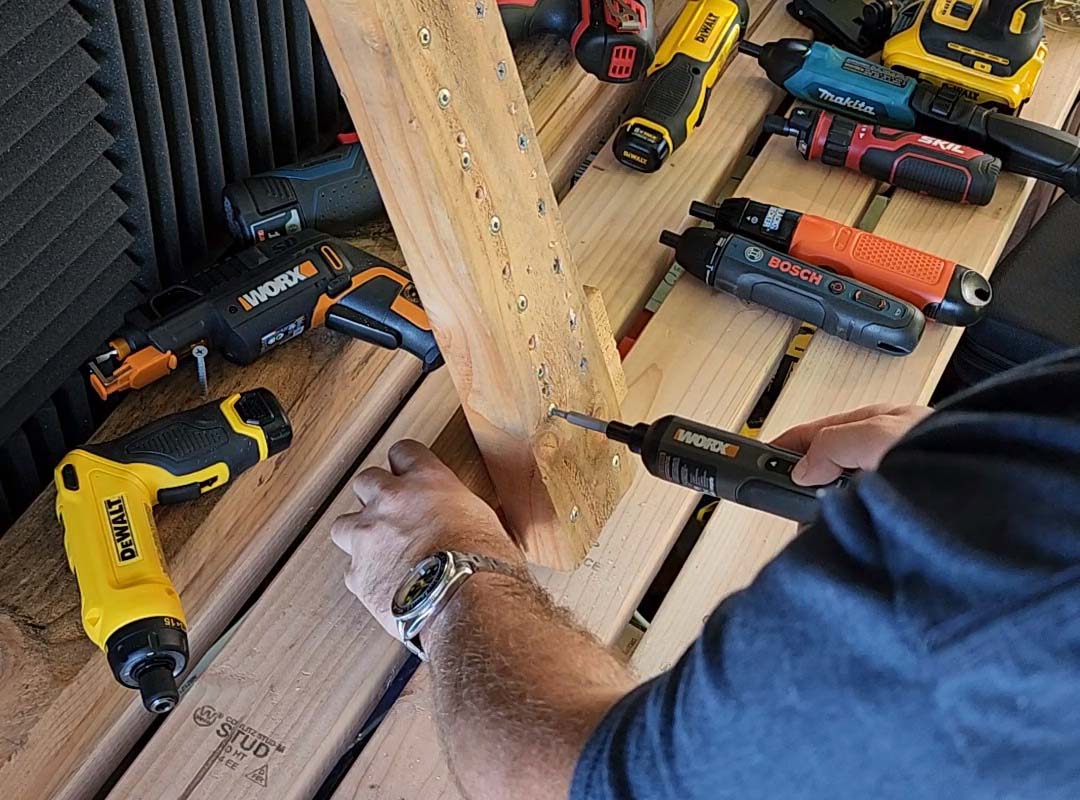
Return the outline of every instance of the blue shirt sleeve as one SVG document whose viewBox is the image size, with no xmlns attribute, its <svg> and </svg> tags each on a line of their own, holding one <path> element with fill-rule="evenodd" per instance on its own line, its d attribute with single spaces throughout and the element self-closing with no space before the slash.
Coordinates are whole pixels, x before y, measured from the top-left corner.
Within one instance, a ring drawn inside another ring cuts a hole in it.
<svg viewBox="0 0 1080 800">
<path fill-rule="evenodd" d="M 801 533 L 745 590 L 727 599 L 708 620 L 702 634 L 672 669 L 639 687 L 614 706 L 594 732 L 576 767 L 572 800 L 851 797 L 878 798 L 1075 798 L 1080 796 L 1080 457 L 1080 353 L 1074 352 L 1013 372 L 956 399 L 918 427 L 887 456 L 878 472 L 861 475 L 851 490 L 823 498 L 819 521 Z"/>
</svg>

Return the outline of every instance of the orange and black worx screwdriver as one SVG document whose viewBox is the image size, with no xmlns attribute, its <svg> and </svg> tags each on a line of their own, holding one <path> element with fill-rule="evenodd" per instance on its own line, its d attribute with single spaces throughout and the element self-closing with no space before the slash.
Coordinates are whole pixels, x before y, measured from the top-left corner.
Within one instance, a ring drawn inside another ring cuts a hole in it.
<svg viewBox="0 0 1080 800">
<path fill-rule="evenodd" d="M 793 257 L 869 284 L 915 305 L 929 318 L 943 324 L 966 326 L 977 322 L 985 313 L 991 298 L 991 285 L 980 273 L 957 263 L 828 219 L 741 198 L 730 198 L 717 207 L 695 201 L 690 208 L 691 216 L 711 223 L 724 231 L 740 234 L 781 250 Z"/>
<path fill-rule="evenodd" d="M 632 452 L 639 454 L 647 470 L 660 479 L 727 501 L 733 502 L 800 522 L 809 522 L 816 516 L 819 492 L 823 489 L 844 487 L 850 480 L 853 473 L 845 471 L 842 477 L 827 487 L 806 487 L 794 483 L 790 473 L 802 456 L 755 440 L 672 415 L 665 416 L 650 424 L 629 425 L 618 421 L 606 422 L 580 413 L 553 408 L 549 413 L 574 425 L 604 434 L 608 439 L 626 444 Z"/>
<path fill-rule="evenodd" d="M 421 359 L 426 372 L 443 363 L 427 316 L 409 276 L 396 267 L 337 238 L 312 230 L 303 230 L 249 247 L 153 297 L 147 305 L 128 314 L 125 325 L 109 343 L 106 351 L 90 363 L 91 383 L 102 399 L 121 391 L 141 388 L 173 371 L 182 357 L 205 355 L 207 348 L 219 350 L 226 359 L 239 365 L 249 365 L 270 349 L 310 329 L 322 326 L 389 349 L 401 348 Z"/>
</svg>

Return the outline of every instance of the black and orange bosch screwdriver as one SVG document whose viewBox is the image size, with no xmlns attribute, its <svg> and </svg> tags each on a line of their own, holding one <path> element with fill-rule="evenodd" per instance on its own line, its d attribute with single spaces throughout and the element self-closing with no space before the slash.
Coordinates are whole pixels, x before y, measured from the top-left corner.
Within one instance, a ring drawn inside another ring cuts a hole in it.
<svg viewBox="0 0 1080 800">
<path fill-rule="evenodd" d="M 849 169 L 908 190 L 963 204 L 987 205 L 993 197 L 1002 165 L 1001 160 L 978 149 L 915 132 L 896 129 L 859 121 L 822 110 L 798 106 L 787 116 L 767 115 L 763 128 L 766 133 L 796 137 L 798 151 L 806 160 Z"/>
<path fill-rule="evenodd" d="M 944 324 L 964 326 L 977 322 L 985 313 L 991 298 L 991 284 L 979 273 L 955 262 L 828 219 L 741 198 L 731 198 L 716 206 L 694 201 L 690 209 L 691 216 L 710 222 L 722 230 L 746 236 L 781 250 L 796 258 L 869 284 L 915 305 L 929 318 Z"/>
<path fill-rule="evenodd" d="M 90 363 L 91 383 L 102 399 L 121 391 L 141 388 L 171 372 L 185 356 L 204 357 L 208 349 L 217 349 L 230 362 L 243 365 L 252 363 L 270 349 L 310 329 L 322 326 L 389 349 L 403 349 L 421 359 L 425 372 L 443 363 L 426 313 L 410 277 L 396 267 L 335 237 L 308 229 L 247 248 L 152 298 L 148 304 L 128 314 L 125 326 L 109 341 L 107 350 Z"/>
</svg>

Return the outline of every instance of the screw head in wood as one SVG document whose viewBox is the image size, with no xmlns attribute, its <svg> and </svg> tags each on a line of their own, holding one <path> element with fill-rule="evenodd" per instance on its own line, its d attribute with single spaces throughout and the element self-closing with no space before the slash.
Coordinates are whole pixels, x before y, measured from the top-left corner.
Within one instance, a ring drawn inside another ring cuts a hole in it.
<svg viewBox="0 0 1080 800">
<path fill-rule="evenodd" d="M 418 38 L 422 47 L 429 47 L 432 40 L 432 36 L 430 30 L 426 27 L 421 27 L 418 31 Z"/>
<path fill-rule="evenodd" d="M 619 469 L 621 465 L 621 460 L 620 455 L 616 454 L 612 456 L 611 462 L 614 469 Z"/>
<path fill-rule="evenodd" d="M 520 133 L 518 137 L 518 146 L 520 150 L 525 151 L 527 150 L 529 143 L 528 136 L 524 133 Z"/>
<path fill-rule="evenodd" d="M 497 216 L 492 216 L 489 225 L 490 232 L 493 234 L 499 233 L 501 229 L 501 219 Z"/>
<path fill-rule="evenodd" d="M 528 305 L 528 301 L 526 295 L 519 295 L 517 298 L 516 305 L 519 312 L 523 312 L 527 309 Z"/>
<path fill-rule="evenodd" d="M 536 335 L 531 335 L 529 338 L 527 343 L 530 350 L 535 350 L 537 346 L 538 342 Z"/>
<path fill-rule="evenodd" d="M 460 161 L 462 169 L 468 171 L 471 167 L 471 155 L 468 151 L 464 151 L 461 155 Z"/>
<path fill-rule="evenodd" d="M 571 331 L 576 330 L 578 323 L 578 319 L 577 314 L 572 308 L 569 313 L 569 326 Z"/>
<path fill-rule="evenodd" d="M 443 87 L 438 90 L 437 95 L 437 99 L 438 105 L 442 108 L 448 107 L 451 101 L 451 93 L 447 88 Z"/>
<path fill-rule="evenodd" d="M 544 364 L 540 364 L 537 369 L 536 373 L 538 378 L 543 379 L 546 375 L 546 367 Z"/>
<path fill-rule="evenodd" d="M 502 81 L 507 77 L 508 71 L 508 67 L 506 61 L 500 60 L 496 66 L 496 73 L 498 80 Z"/>
<path fill-rule="evenodd" d="M 584 372 L 588 370 L 589 363 L 587 358 L 582 357 L 579 363 L 579 367 L 582 372 Z"/>
<path fill-rule="evenodd" d="M 571 523 L 575 523 L 579 520 L 580 516 L 580 511 L 579 507 L 575 505 L 572 508 L 570 512 L 569 517 Z"/>
<path fill-rule="evenodd" d="M 478 0 L 475 4 L 475 9 L 477 18 L 482 19 L 485 15 L 485 11 L 486 11 L 484 2 L 482 0 Z"/>
<path fill-rule="evenodd" d="M 545 201 L 541 198 L 542 199 L 538 199 L 537 208 L 539 216 L 544 216 L 546 213 L 546 205 Z"/>
<path fill-rule="evenodd" d="M 552 267 L 554 274 L 562 274 L 562 265 L 560 257 L 556 257 L 553 261 Z"/>
</svg>

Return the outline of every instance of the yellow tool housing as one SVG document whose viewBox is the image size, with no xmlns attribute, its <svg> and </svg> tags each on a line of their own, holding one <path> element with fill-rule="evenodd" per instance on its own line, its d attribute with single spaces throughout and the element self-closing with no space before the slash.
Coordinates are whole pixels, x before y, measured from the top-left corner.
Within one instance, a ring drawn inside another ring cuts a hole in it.
<svg viewBox="0 0 1080 800">
<path fill-rule="evenodd" d="M 250 467 L 288 446 L 292 430 L 282 409 L 270 391 L 257 389 L 163 418 L 121 438 L 72 450 L 56 468 L 56 513 L 64 529 L 64 543 L 70 567 L 77 580 L 81 596 L 83 626 L 89 638 L 105 652 L 119 682 L 141 690 L 148 709 L 160 713 L 171 709 L 177 700 L 175 680 L 187 662 L 186 621 L 180 599 L 167 572 L 154 525 L 153 505 L 186 501 L 225 484 Z"/>
<path fill-rule="evenodd" d="M 1047 54 L 1041 10 L 1045 0 L 926 0 L 909 25 L 892 36 L 883 47 L 882 60 L 886 66 L 913 74 L 936 85 L 951 85 L 975 102 L 1015 111 L 1033 94 Z"/>
</svg>

